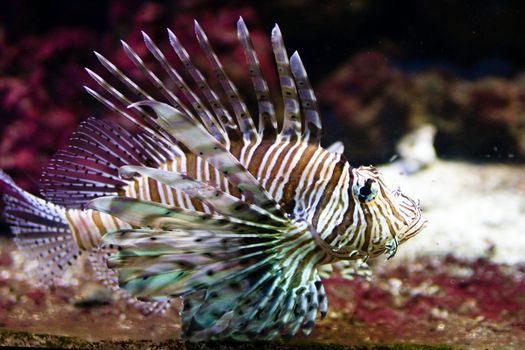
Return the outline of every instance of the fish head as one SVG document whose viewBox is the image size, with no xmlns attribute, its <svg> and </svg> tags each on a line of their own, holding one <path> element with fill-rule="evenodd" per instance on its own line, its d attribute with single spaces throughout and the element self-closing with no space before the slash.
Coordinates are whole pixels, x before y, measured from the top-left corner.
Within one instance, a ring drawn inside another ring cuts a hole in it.
<svg viewBox="0 0 525 350">
<path fill-rule="evenodd" d="M 372 166 L 362 166 L 352 170 L 353 174 L 352 193 L 355 203 L 359 210 L 354 212 L 361 215 L 360 223 L 365 226 L 363 232 L 368 238 L 361 241 L 368 242 L 367 246 L 359 247 L 372 257 L 385 253 L 389 258 L 395 254 L 398 245 L 406 241 L 423 230 L 427 221 L 422 214 L 420 202 L 403 193 L 399 188 L 392 190 L 386 183 L 380 171 Z"/>
</svg>

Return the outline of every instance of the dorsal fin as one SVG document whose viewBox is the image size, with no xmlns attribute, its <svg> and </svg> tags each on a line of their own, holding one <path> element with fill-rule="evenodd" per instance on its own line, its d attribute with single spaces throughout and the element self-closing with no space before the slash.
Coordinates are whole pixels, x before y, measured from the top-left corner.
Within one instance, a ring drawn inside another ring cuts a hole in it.
<svg viewBox="0 0 525 350">
<path fill-rule="evenodd" d="M 218 141 L 222 143 L 226 142 L 224 131 L 218 125 L 208 109 L 205 107 L 196 94 L 185 88 L 186 95 L 200 119 L 200 120 L 207 129 Z M 181 105 L 181 103 L 177 96 L 167 89 L 157 76 L 145 66 L 142 60 L 133 50 L 128 44 L 122 41 L 123 48 L 129 58 L 153 83 L 166 97 L 169 102 L 176 108 Z M 191 115 L 191 112 L 184 107 L 186 114 Z M 188 64 L 184 61 L 185 65 Z"/>
<path fill-rule="evenodd" d="M 193 65 L 187 54 L 182 57 L 188 57 L 185 63 L 187 69 L 192 78 L 199 87 L 205 97 L 215 113 L 215 116 L 222 126 L 229 138 L 237 139 L 238 129 L 228 110 L 222 104 L 219 97 L 209 86 L 201 72 Z M 203 106 L 198 97 L 187 85 L 180 75 L 168 62 L 164 55 L 146 33 L 142 32 L 143 38 L 146 46 L 168 74 L 172 81 L 192 104 L 192 106 Z M 225 142 L 228 144 L 230 140 L 226 138 Z"/>
<path fill-rule="evenodd" d="M 140 107 L 135 108 L 134 112 L 138 113 L 138 117 L 131 112 L 122 110 L 133 102 L 127 97 L 97 74 L 86 67 L 86 70 L 90 76 L 94 79 L 96 83 L 112 96 L 112 97 L 118 101 L 113 102 L 89 87 L 85 86 L 86 91 L 100 102 L 113 111 L 149 133 L 153 136 L 160 139 L 164 139 L 169 143 L 176 143 L 176 140 L 171 140 L 170 136 L 165 134 L 148 113 Z"/>
<path fill-rule="evenodd" d="M 218 125 L 215 118 L 194 92 L 187 88 L 187 84 L 182 83 L 181 89 L 191 103 L 193 108 L 199 116 L 205 127 L 219 142 L 223 143 L 227 142 L 224 132 L 221 126 Z M 188 54 L 179 42 L 177 38 L 173 35 L 170 39 L 177 55 L 192 77 L 198 74 L 190 59 Z"/>
<path fill-rule="evenodd" d="M 165 147 L 142 129 L 133 134 L 113 122 L 90 118 L 80 124 L 79 128 L 73 135 L 67 148 L 56 153 L 44 171 L 41 178 L 42 193 L 48 201 L 71 208 L 84 208 L 87 201 L 102 195 L 116 195 L 121 187 L 128 184 L 119 177 L 118 171 L 121 166 L 130 164 L 141 165 L 157 166 L 176 156 L 176 150 Z"/>
<path fill-rule="evenodd" d="M 147 34 L 142 33 L 146 47 L 167 74 L 168 82 L 163 81 L 128 44 L 122 41 L 123 49 L 128 57 L 162 95 L 161 103 L 167 103 L 184 114 L 195 124 L 200 124 L 218 141 L 229 149 L 232 142 L 258 142 L 259 138 L 274 139 L 278 133 L 283 140 L 288 141 L 298 139 L 319 146 L 321 124 L 318 105 L 303 65 L 297 52 L 289 59 L 279 27 L 276 25 L 272 31 L 271 40 L 279 77 L 284 107 L 283 125 L 281 130 L 277 130 L 277 120 L 274 104 L 271 100 L 269 88 L 263 74 L 247 28 L 241 17 L 237 24 L 237 34 L 245 56 L 258 104 L 259 126 L 257 131 L 248 108 L 236 87 L 227 75 L 219 59 L 213 50 L 204 31 L 195 20 L 194 28 L 197 40 L 227 98 L 236 120 L 221 102 L 219 93 L 211 88 L 207 80 L 192 62 L 189 55 L 173 32 L 168 29 L 168 36 L 171 45 L 197 89 L 193 91 Z M 147 100 L 156 101 L 154 94 L 150 94 L 147 88 L 143 88 L 102 55 L 96 53 L 98 60 L 125 88 L 120 91 L 91 70 L 87 71 L 100 87 L 106 91 L 106 96 L 88 87 L 88 92 L 111 109 L 128 119 L 147 128 L 153 128 L 154 132 L 165 138 L 164 132 L 153 127 L 155 118 L 135 102 Z M 177 143 L 176 139 L 171 136 L 170 142 Z M 125 111 L 124 107 L 133 106 L 131 110 Z M 182 101 L 189 102 L 188 106 Z"/>
<path fill-rule="evenodd" d="M 124 51 L 128 57 L 134 64 L 152 83 L 166 98 L 169 102 L 177 108 L 182 108 L 188 113 L 189 113 L 188 109 L 187 109 L 176 95 L 164 85 L 164 83 L 158 78 L 156 74 L 146 67 L 143 61 L 137 54 L 125 41 L 121 40 L 121 43 Z"/>
<path fill-rule="evenodd" d="M 198 42 L 205 53 L 214 70 L 216 76 L 225 92 L 232 107 L 244 139 L 249 140 L 255 140 L 258 136 L 251 116 L 246 105 L 242 99 L 237 89 L 233 83 L 228 77 L 224 69 L 217 56 L 214 52 L 204 32 L 198 23 L 195 21 L 195 30 Z M 170 30 L 170 41 L 174 35 Z"/>
</svg>

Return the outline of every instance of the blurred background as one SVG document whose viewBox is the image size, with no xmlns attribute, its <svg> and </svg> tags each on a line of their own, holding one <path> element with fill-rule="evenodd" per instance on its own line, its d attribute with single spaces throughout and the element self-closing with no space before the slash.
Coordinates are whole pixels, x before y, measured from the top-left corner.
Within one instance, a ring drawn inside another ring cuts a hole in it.
<svg viewBox="0 0 525 350">
<path fill-rule="evenodd" d="M 268 38 L 274 23 L 280 23 L 289 53 L 299 49 L 323 109 L 325 143 L 341 138 L 351 150 L 347 155 L 353 164 L 383 163 L 395 155 L 395 143 L 406 132 L 428 122 L 437 127 L 435 146 L 440 157 L 468 159 L 476 161 L 519 162 L 525 160 L 525 78 L 522 74 L 525 61 L 525 32 L 521 28 L 525 5 L 522 1 L 420 1 L 354 0 L 306 1 L 297 0 L 261 1 L 208 1 L 190 0 L 168 1 L 96 1 L 82 4 L 65 0 L 41 2 L 21 0 L 0 2 L 0 165 L 27 189 L 35 190 L 41 169 L 56 150 L 64 145 L 80 121 L 90 116 L 102 116 L 108 114 L 98 103 L 84 92 L 82 85 L 91 83 L 84 67 L 102 71 L 92 52 L 96 50 L 115 62 L 133 71 L 132 65 L 121 49 L 119 40 L 123 39 L 146 54 L 139 34 L 142 29 L 149 34 L 168 52 L 166 27 L 176 31 L 191 52 L 198 52 L 192 31 L 192 19 L 200 21 L 233 77 L 247 96 L 252 95 L 234 30 L 237 18 L 242 15 L 248 24 L 268 78 L 275 84 L 275 77 Z"/>
<path fill-rule="evenodd" d="M 352 165 L 380 165 L 385 174 L 402 184 L 402 188 L 420 200 L 430 224 L 424 233 L 406 244 L 389 264 L 380 261 L 372 266 L 377 277 L 370 283 L 362 281 L 347 282 L 336 277 L 326 282 L 333 311 L 314 333 L 314 339 L 342 342 L 399 342 L 444 343 L 514 349 L 525 345 L 525 35 L 525 2 L 516 0 L 442 1 L 336 0 L 212 1 L 190 0 L 156 1 L 116 0 L 86 2 L 9 0 L 0 1 L 0 166 L 23 188 L 37 194 L 39 174 L 55 151 L 64 146 L 80 122 L 88 117 L 117 118 L 84 91 L 83 85 L 95 87 L 83 67 L 107 76 L 92 51 L 100 52 L 138 82 L 149 84 L 121 49 L 120 38 L 129 43 L 148 64 L 153 61 L 142 42 L 141 29 L 150 35 L 176 67 L 180 67 L 169 46 L 166 28 L 174 30 L 201 70 L 210 73 L 193 34 L 193 18 L 199 21 L 229 73 L 252 108 L 256 108 L 242 50 L 237 42 L 236 21 L 241 15 L 246 22 L 276 101 L 280 101 L 269 36 L 275 22 L 281 27 L 289 54 L 299 50 L 322 109 L 324 146 L 341 139 L 345 145 L 345 154 Z M 127 321 L 116 326 L 113 320 L 122 320 L 123 308 L 81 312 L 75 307 L 77 291 L 64 286 L 45 293 L 26 284 L 17 269 L 25 264 L 6 244 L 0 254 L 0 306 L 18 317 L 0 317 L 0 326 L 84 336 L 88 339 L 104 338 L 111 326 L 120 337 L 138 337 L 143 318 L 129 310 Z M 63 319 L 49 311 L 49 304 L 67 305 L 67 318 L 79 321 L 64 325 Z M 163 339 L 173 334 L 172 327 L 150 330 L 152 338 Z M 168 324 L 177 316 L 169 315 L 157 322 Z M 107 319 L 94 327 L 92 322 L 102 315 Z M 83 277 L 75 283 L 83 287 L 90 279 Z M 49 320 L 45 328 L 37 321 L 44 316 Z M 40 310 L 37 316 L 27 311 L 30 307 Z"/>
</svg>

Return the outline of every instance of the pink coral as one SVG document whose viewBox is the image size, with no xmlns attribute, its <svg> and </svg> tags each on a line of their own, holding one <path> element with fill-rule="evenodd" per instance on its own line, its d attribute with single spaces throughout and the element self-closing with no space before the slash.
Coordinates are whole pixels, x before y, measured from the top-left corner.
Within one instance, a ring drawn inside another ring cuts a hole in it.
<svg viewBox="0 0 525 350">
<path fill-rule="evenodd" d="M 180 67 L 169 45 L 165 28 L 171 28 L 185 45 L 190 53 L 196 53 L 196 64 L 200 67 L 208 67 L 193 34 L 193 18 L 199 19 L 235 82 L 243 82 L 241 89 L 252 88 L 246 78 L 246 67 L 236 64 L 244 61 L 236 38 L 235 23 L 240 15 L 244 17 L 250 28 L 264 70 L 272 71 L 271 50 L 266 33 L 260 30 L 260 25 L 255 19 L 256 11 L 249 6 L 237 7 L 222 6 L 216 9 L 202 6 L 192 1 L 177 1 L 164 3 L 148 2 L 130 2 L 114 0 L 107 7 L 107 14 L 99 14 L 106 17 L 110 31 L 101 33 L 91 26 L 72 26 L 53 27 L 46 31 L 37 33 L 17 33 L 18 40 L 9 41 L 0 29 L 0 112 L 2 119 L 0 126 L 0 167 L 8 171 L 23 188 L 35 191 L 41 170 L 55 151 L 64 145 L 81 120 L 91 115 L 112 116 L 83 91 L 82 84 L 93 85 L 82 67 L 86 66 L 92 68 L 107 78 L 107 74 L 94 57 L 92 50 L 99 51 L 139 83 L 150 87 L 150 83 L 121 50 L 119 40 L 124 38 L 148 64 L 154 61 L 143 43 L 140 31 L 144 30 L 154 39 L 176 67 Z M 158 64 L 154 70 L 161 74 Z"/>
</svg>

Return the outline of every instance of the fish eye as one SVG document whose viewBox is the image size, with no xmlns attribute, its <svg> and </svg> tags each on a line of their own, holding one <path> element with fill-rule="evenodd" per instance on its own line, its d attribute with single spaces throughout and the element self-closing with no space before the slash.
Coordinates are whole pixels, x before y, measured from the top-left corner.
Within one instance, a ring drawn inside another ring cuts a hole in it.
<svg viewBox="0 0 525 350">
<path fill-rule="evenodd" d="M 378 191 L 378 182 L 371 178 L 367 178 L 364 182 L 355 184 L 353 187 L 353 193 L 358 199 L 361 203 L 368 203 L 372 201 L 376 198 Z"/>
</svg>

